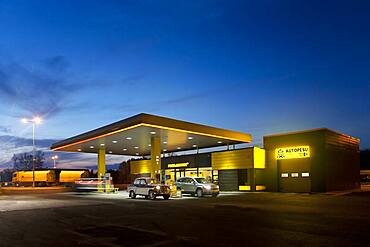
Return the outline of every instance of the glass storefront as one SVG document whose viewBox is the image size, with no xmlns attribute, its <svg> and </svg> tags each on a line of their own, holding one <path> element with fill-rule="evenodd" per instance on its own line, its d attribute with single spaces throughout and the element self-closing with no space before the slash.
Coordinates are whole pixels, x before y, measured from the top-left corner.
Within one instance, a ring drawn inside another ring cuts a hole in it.
<svg viewBox="0 0 370 247">
<path fill-rule="evenodd" d="M 188 168 L 170 169 L 166 169 L 165 171 L 166 179 L 166 183 L 174 183 L 178 178 L 187 176 L 190 177 L 202 177 L 213 183 L 218 183 L 218 170 L 214 170 L 213 171 L 211 167 L 205 167 L 200 168 Z"/>
</svg>

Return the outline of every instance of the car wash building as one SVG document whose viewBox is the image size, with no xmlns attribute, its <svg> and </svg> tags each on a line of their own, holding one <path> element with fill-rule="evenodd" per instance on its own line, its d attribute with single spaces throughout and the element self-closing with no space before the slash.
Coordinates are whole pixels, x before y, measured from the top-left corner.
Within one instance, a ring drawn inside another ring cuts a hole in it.
<svg viewBox="0 0 370 247">
<path fill-rule="evenodd" d="M 354 138 L 325 129 L 321 129 L 268 136 L 264 136 L 264 148 L 248 146 L 252 139 L 250 134 L 229 130 L 147 114 L 141 114 L 67 139 L 52 145 L 51 149 L 55 151 L 97 153 L 98 176 L 103 177 L 106 171 L 105 162 L 105 154 L 135 157 L 130 162 L 130 171 L 132 177 L 149 176 L 166 183 L 175 182 L 179 177 L 190 176 L 204 177 L 220 185 L 220 191 L 253 191 L 314 192 L 355 188 L 359 186 L 359 140 Z"/>
<path fill-rule="evenodd" d="M 263 140 L 266 153 L 266 167 L 264 173 L 264 181 L 269 191 L 294 192 L 320 192 L 353 189 L 360 187 L 359 139 L 324 128 L 310 130 L 266 136 L 264 136 Z"/>
</svg>

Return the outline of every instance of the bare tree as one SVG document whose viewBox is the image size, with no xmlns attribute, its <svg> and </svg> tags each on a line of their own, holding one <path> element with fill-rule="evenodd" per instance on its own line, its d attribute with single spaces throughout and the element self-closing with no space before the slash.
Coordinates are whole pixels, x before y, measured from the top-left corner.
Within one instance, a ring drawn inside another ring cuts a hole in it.
<svg viewBox="0 0 370 247">
<path fill-rule="evenodd" d="M 1 171 L 0 174 L 0 182 L 8 182 L 12 181 L 12 175 L 14 171 L 15 170 L 9 169 L 5 169 Z"/>
<path fill-rule="evenodd" d="M 32 153 L 22 153 L 18 154 L 14 154 L 12 158 L 12 160 L 14 164 L 14 170 L 32 170 L 32 161 L 33 157 Z M 44 156 L 44 152 L 40 151 L 36 151 L 38 152 L 35 152 L 34 165 L 35 163 L 35 169 L 42 168 L 45 160 Z"/>
</svg>

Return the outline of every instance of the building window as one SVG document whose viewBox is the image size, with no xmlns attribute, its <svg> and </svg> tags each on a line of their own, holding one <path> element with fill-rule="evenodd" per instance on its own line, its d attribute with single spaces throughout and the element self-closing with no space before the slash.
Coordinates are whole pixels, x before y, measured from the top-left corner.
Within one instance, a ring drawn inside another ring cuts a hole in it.
<svg viewBox="0 0 370 247">
<path fill-rule="evenodd" d="M 290 177 L 289 176 L 289 174 L 287 173 L 281 173 L 281 177 L 284 178 Z"/>
<path fill-rule="evenodd" d="M 291 177 L 298 177 L 299 175 L 299 173 L 291 173 Z"/>
<path fill-rule="evenodd" d="M 310 175 L 310 173 L 308 172 L 304 172 L 300 175 L 302 175 L 302 177 L 309 177 Z"/>
</svg>

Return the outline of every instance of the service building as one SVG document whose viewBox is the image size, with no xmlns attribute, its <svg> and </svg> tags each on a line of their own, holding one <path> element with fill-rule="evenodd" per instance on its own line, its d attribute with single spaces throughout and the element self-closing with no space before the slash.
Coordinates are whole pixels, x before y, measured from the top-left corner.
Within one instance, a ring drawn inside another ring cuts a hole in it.
<svg viewBox="0 0 370 247">
<path fill-rule="evenodd" d="M 147 114 L 140 114 L 130 118 L 81 134 L 59 142 L 52 145 L 51 149 L 55 151 L 97 153 L 98 175 L 102 177 L 105 173 L 105 154 L 137 157 L 130 161 L 130 172 L 134 177 L 149 176 L 156 178 L 164 183 L 175 182 L 179 177 L 188 176 L 197 176 L 204 177 L 218 184 L 221 191 L 270 191 L 293 192 L 319 192 L 359 188 L 360 173 L 359 164 L 359 139 L 324 128 L 266 136 L 263 139 L 263 147 L 248 146 L 252 141 L 252 135 L 245 133 L 193 123 Z"/>
</svg>

